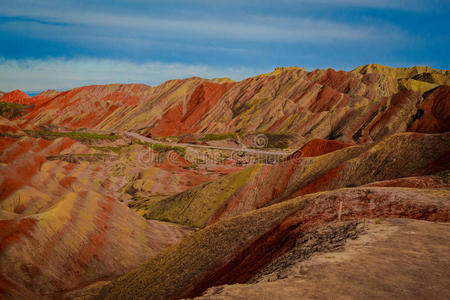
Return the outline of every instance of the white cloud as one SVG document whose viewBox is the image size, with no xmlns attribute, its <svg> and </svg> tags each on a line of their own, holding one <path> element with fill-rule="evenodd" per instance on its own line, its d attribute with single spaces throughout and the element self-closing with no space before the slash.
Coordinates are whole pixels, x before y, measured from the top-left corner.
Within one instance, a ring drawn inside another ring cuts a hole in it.
<svg viewBox="0 0 450 300">
<path fill-rule="evenodd" d="M 369 8 L 392 9 L 406 11 L 414 11 L 432 9 L 443 5 L 442 1 L 436 0 L 421 1 L 417 0 L 277 0 L 276 5 L 308 5 L 313 8 L 324 6 L 341 6 L 349 8 L 356 7 Z M 248 0 L 244 1 L 240 0 L 192 0 L 189 2 L 199 3 L 205 5 L 220 5 L 229 7 L 231 5 L 236 7 L 249 6 L 274 5 L 274 0 Z M 134 2 L 141 2 L 143 1 L 134 0 Z"/>
<path fill-rule="evenodd" d="M 395 9 L 408 10 L 413 10 L 421 8 L 426 7 L 422 1 L 412 0 L 394 0 L 396 1 L 390 0 L 300 0 L 300 2 L 311 4 L 324 4 L 328 5 L 351 6 L 358 7 L 381 8 Z"/>
<path fill-rule="evenodd" d="M 301 43 L 320 43 L 334 41 L 352 41 L 392 39 L 401 35 L 393 26 L 373 26 L 357 25 L 318 19 L 298 18 L 285 18 L 247 15 L 245 19 L 238 20 L 211 18 L 160 18 L 152 16 L 129 15 L 120 13 L 107 13 L 95 11 L 80 11 L 74 10 L 64 11 L 40 9 L 24 11 L 16 7 L 5 7 L 0 15 L 12 17 L 24 17 L 58 24 L 41 23 L 17 20 L 4 23 L 0 25 L 2 29 L 35 37 L 50 37 L 54 39 L 67 39 L 79 36 L 82 34 L 86 36 L 114 34 L 115 37 L 124 36 L 142 39 L 198 39 L 220 39 L 240 41 L 264 42 Z"/>
<path fill-rule="evenodd" d="M 0 90 L 7 91 L 18 89 L 29 91 L 52 89 L 67 89 L 79 86 L 95 84 L 122 83 L 143 83 L 151 85 L 156 85 L 170 79 L 183 78 L 195 76 L 206 78 L 227 77 L 238 80 L 269 70 L 256 70 L 245 68 L 214 67 L 203 65 L 195 65 L 172 63 L 153 62 L 141 64 L 126 61 L 84 58 L 71 60 L 59 58 L 52 58 L 44 60 L 38 59 L 8 60 L 0 57 Z"/>
</svg>

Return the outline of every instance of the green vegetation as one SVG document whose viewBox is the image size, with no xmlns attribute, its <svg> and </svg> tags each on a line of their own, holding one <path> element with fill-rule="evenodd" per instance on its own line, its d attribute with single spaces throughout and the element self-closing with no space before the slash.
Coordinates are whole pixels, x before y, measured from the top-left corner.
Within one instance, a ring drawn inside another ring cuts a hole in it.
<svg viewBox="0 0 450 300">
<path fill-rule="evenodd" d="M 230 139 L 237 139 L 240 137 L 250 137 L 254 135 L 263 134 L 267 139 L 267 144 L 261 148 L 278 148 L 283 149 L 288 147 L 291 140 L 295 138 L 296 134 L 292 132 L 280 132 L 276 133 L 258 132 L 232 132 L 230 133 L 207 134 L 203 137 L 199 138 L 200 141 L 210 141 Z"/>
<path fill-rule="evenodd" d="M 271 133 L 258 131 L 250 132 L 246 132 L 238 131 L 240 132 L 216 133 L 209 133 L 199 137 L 198 135 L 189 134 L 185 134 L 177 136 L 170 136 L 163 138 L 175 141 L 180 141 L 186 137 L 190 137 L 190 141 L 218 141 L 223 140 L 230 139 L 243 142 L 249 144 L 250 148 L 252 145 L 252 139 L 258 135 L 264 135 L 268 142 L 261 146 L 263 147 L 257 147 L 254 144 L 254 148 L 276 148 L 283 149 L 288 148 L 290 143 L 297 137 L 296 133 L 287 131 L 285 132 L 275 132 Z M 164 141 L 160 138 L 154 136 L 153 139 Z M 140 141 L 135 143 L 145 144 Z"/>
<path fill-rule="evenodd" d="M 260 165 L 254 165 L 243 170 L 194 187 L 186 191 L 170 197 L 168 197 L 148 205 L 144 217 L 148 219 L 155 219 L 159 220 L 166 219 L 172 222 L 182 224 L 193 227 L 203 227 L 214 212 L 230 198 L 240 187 L 244 185 L 260 171 Z"/>
<path fill-rule="evenodd" d="M 121 145 L 117 146 L 91 146 L 91 148 L 101 151 L 106 152 L 113 152 L 119 154 L 122 149 L 129 146 L 130 145 Z"/>
<path fill-rule="evenodd" d="M 144 142 L 138 139 L 134 138 L 132 140 L 133 145 L 134 144 L 145 145 L 156 151 L 161 154 L 166 152 L 173 151 L 177 152 L 180 156 L 184 157 L 186 152 L 186 151 L 185 147 L 177 146 L 173 146 L 166 144 L 160 143 L 162 144 L 156 143 L 152 143 Z"/>
<path fill-rule="evenodd" d="M 267 137 L 268 141 L 267 146 L 263 147 L 266 148 L 275 148 L 284 149 L 289 147 L 289 143 L 296 135 L 295 133 L 289 132 L 281 132 L 277 133 L 262 133 Z"/>
<path fill-rule="evenodd" d="M 0 137 L 6 137 L 15 138 L 19 138 L 23 136 L 23 135 L 12 134 L 6 133 L 0 133 Z"/>
<path fill-rule="evenodd" d="M 236 139 L 240 136 L 244 135 L 244 133 L 242 132 L 237 132 L 233 133 L 229 133 L 211 134 L 207 134 L 203 137 L 198 140 L 205 141 L 223 140 L 225 139 Z"/>
<path fill-rule="evenodd" d="M 146 194 L 142 195 L 143 194 L 137 194 L 141 192 L 135 190 L 134 189 L 133 194 L 129 194 L 132 196 L 131 199 L 132 201 L 128 203 L 128 207 L 132 209 L 137 213 L 141 215 L 145 214 L 147 208 L 151 203 L 156 202 L 162 199 L 168 197 L 164 195 L 156 195 L 158 194 L 150 195 Z M 158 219 L 161 221 L 170 222 L 169 220 L 163 217 L 163 218 Z"/>
<path fill-rule="evenodd" d="M 165 144 L 158 144 L 154 143 L 156 144 L 148 144 L 149 147 L 159 153 L 167 153 L 165 152 L 173 151 L 177 152 L 180 156 L 184 157 L 186 152 L 186 150 L 184 147 L 178 146 L 172 146 Z"/>
<path fill-rule="evenodd" d="M 46 159 L 49 160 L 59 160 L 68 162 L 73 163 L 78 163 L 81 161 L 87 161 L 92 162 L 102 160 L 112 160 L 117 159 L 117 156 L 113 156 L 103 153 L 89 153 L 85 154 L 66 154 L 47 156 Z"/>
<path fill-rule="evenodd" d="M 47 139 L 54 139 L 62 137 L 66 137 L 81 141 L 86 140 L 107 140 L 114 141 L 121 138 L 121 136 L 113 133 L 109 134 L 104 134 L 84 132 L 79 132 L 75 131 L 69 132 L 60 132 L 45 130 L 25 130 L 25 132 L 31 136 L 44 138 Z"/>
<path fill-rule="evenodd" d="M 445 170 L 447 171 L 443 171 L 435 175 L 438 176 L 444 183 L 449 184 L 450 182 L 450 170 Z"/>
<path fill-rule="evenodd" d="M 141 141 L 141 140 L 136 138 L 132 138 L 132 144 L 145 145 L 149 146 L 151 144 Z"/>
<path fill-rule="evenodd" d="M 0 102 L 0 116 L 1 116 L 8 119 L 13 119 L 22 115 L 23 111 L 34 106 L 30 105 L 24 105 L 16 103 L 2 102 Z"/>
<path fill-rule="evenodd" d="M 198 164 L 194 163 L 195 164 L 192 164 L 188 166 L 184 166 L 183 168 L 187 170 L 198 170 L 199 168 Z"/>
</svg>

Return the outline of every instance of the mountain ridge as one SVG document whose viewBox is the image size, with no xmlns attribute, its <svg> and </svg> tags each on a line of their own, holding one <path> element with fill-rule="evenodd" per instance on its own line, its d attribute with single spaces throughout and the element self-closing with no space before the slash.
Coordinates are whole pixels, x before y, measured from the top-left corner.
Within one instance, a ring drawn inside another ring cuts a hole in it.
<svg viewBox="0 0 450 300">
<path fill-rule="evenodd" d="M 170 80 L 153 87 L 142 84 L 91 85 L 62 92 L 44 92 L 29 99 L 29 103 L 36 106 L 28 110 L 19 126 L 24 128 L 28 125 L 35 127 L 50 125 L 63 128 L 76 129 L 86 127 L 104 130 L 139 130 L 140 133 L 167 136 L 201 132 L 208 133 L 244 131 L 280 132 L 285 131 L 295 132 L 307 139 L 316 138 L 337 138 L 344 143 L 359 142 L 365 139 L 379 139 L 387 134 L 379 132 L 379 124 L 393 122 L 388 115 L 398 110 L 402 111 L 404 124 L 391 124 L 392 131 L 397 132 L 407 127 L 415 112 L 416 102 L 421 100 L 425 93 L 440 85 L 408 78 L 397 79 L 380 73 L 370 73 L 371 67 L 365 66 L 362 74 L 358 72 L 335 71 L 331 69 L 316 70 L 309 72 L 297 67 L 277 68 L 271 73 L 254 76 L 238 82 L 222 82 L 194 77 L 178 80 Z M 323 113 L 330 113 L 325 119 Z M 426 67 L 424 71 L 432 70 Z"/>
</svg>

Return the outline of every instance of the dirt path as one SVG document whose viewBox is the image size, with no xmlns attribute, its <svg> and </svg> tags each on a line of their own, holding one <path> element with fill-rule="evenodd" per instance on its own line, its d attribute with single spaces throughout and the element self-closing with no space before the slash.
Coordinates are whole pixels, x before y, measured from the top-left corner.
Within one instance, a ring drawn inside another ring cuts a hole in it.
<svg viewBox="0 0 450 300">
<path fill-rule="evenodd" d="M 263 276 L 256 284 L 237 284 L 211 288 L 201 297 L 196 299 L 256 299 L 261 300 L 268 299 L 272 300 L 277 299 L 450 299 L 450 224 L 402 219 L 383 220 L 381 224 L 368 223 L 366 231 L 356 239 L 347 241 L 342 249 L 329 252 L 316 254 L 304 261 L 296 262 L 280 271 L 274 276 Z"/>
</svg>

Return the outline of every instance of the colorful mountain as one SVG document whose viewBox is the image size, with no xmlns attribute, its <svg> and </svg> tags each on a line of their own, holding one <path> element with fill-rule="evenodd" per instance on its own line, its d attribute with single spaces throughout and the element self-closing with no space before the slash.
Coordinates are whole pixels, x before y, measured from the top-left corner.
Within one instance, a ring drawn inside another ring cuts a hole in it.
<svg viewBox="0 0 450 300">
<path fill-rule="evenodd" d="M 28 104 L 31 98 L 31 97 L 22 91 L 18 90 L 15 90 L 7 93 L 3 93 L 0 98 L 0 101 L 5 102 L 11 102 L 21 104 Z"/>
<path fill-rule="evenodd" d="M 362 243 L 369 236 L 385 236 L 393 246 L 405 242 L 398 234 L 387 237 L 388 232 L 399 230 L 408 237 L 419 224 L 424 224 L 414 247 L 422 265 L 433 265 L 436 272 L 445 273 L 446 263 L 434 264 L 425 257 L 445 251 L 440 240 L 450 219 L 450 72 L 427 67 L 393 68 L 377 65 L 366 65 L 349 72 L 330 69 L 309 71 L 296 67 L 282 68 L 237 82 L 225 78 L 212 80 L 195 77 L 168 81 L 154 87 L 141 84 L 92 85 L 64 91 L 47 90 L 31 98 L 19 90 L 0 95 L 0 299 L 173 299 L 202 296 L 226 297 L 245 288 L 245 295 L 257 294 L 250 282 L 275 299 L 278 295 L 264 280 L 271 280 L 292 290 L 294 281 L 281 282 L 283 274 L 298 274 L 290 267 L 303 265 L 313 255 L 348 245 L 353 238 Z M 408 278 L 421 272 L 401 267 L 403 255 L 397 263 L 385 262 L 399 277 L 406 278 L 402 270 L 410 270 Z M 343 262 L 342 271 L 350 277 L 359 274 L 353 264 Z M 437 279 L 427 284 L 445 292 L 446 280 Z M 381 295 L 382 288 L 374 286 L 372 295 Z M 307 288 L 318 279 L 301 282 Z M 394 297 L 396 293 L 383 291 L 385 297 Z M 405 287 L 415 289 L 410 278 Z"/>
<path fill-rule="evenodd" d="M 417 114 L 418 104 L 431 95 L 427 92 L 437 87 L 442 81 L 413 79 L 421 74 L 434 74 L 450 79 L 448 71 L 435 70 L 427 67 L 391 68 L 375 65 L 369 65 L 358 68 L 351 72 L 329 70 L 317 70 L 309 72 L 299 68 L 278 68 L 274 72 L 257 76 L 238 82 L 207 80 L 195 77 L 181 80 L 172 80 L 155 87 L 143 85 L 115 85 L 82 87 L 64 92 L 44 92 L 30 99 L 26 102 L 37 106 L 21 120 L 21 126 L 28 124 L 36 127 L 44 125 L 70 129 L 89 128 L 118 131 L 133 130 L 146 134 L 150 133 L 159 136 L 170 136 L 191 133 L 246 132 L 293 132 L 309 140 L 315 138 L 332 139 L 347 143 L 379 140 L 393 133 L 405 131 Z M 445 95 L 435 95 L 433 101 L 445 103 Z M 25 102 L 19 96 L 17 103 Z"/>
</svg>

